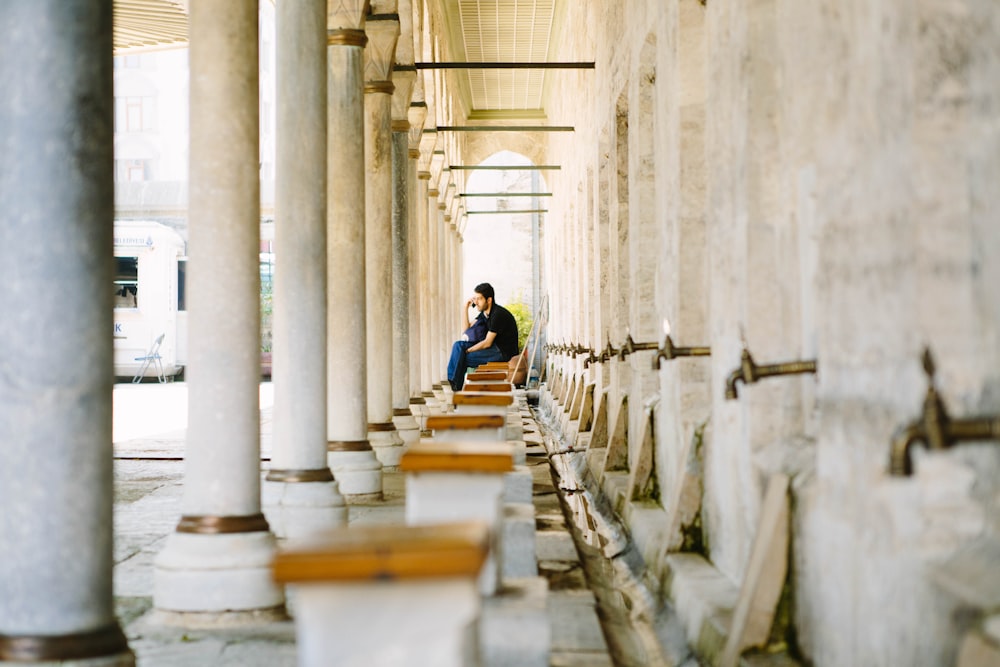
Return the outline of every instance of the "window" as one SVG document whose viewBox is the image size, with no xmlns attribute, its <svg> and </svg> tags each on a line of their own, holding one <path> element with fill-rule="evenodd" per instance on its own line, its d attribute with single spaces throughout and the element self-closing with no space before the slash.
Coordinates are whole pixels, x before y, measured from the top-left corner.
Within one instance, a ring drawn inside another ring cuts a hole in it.
<svg viewBox="0 0 1000 667">
<path fill-rule="evenodd" d="M 115 131 L 120 133 L 127 132 L 138 132 L 155 130 L 155 98 L 151 96 L 115 96 Z"/>
<path fill-rule="evenodd" d="M 119 309 L 126 308 L 133 309 L 138 307 L 137 297 L 138 287 L 138 257 L 115 257 L 114 292 L 114 308 Z"/>
<path fill-rule="evenodd" d="M 177 312 L 186 311 L 186 272 L 187 258 L 178 259 L 177 270 Z"/>
</svg>

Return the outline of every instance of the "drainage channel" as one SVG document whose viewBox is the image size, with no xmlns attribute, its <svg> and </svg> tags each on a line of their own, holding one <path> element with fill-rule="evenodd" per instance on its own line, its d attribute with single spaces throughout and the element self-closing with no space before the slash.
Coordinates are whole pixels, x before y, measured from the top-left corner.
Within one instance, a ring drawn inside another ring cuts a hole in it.
<svg viewBox="0 0 1000 667">
<path fill-rule="evenodd" d="M 595 596 L 596 608 L 610 656 L 616 667 L 698 667 L 686 641 L 683 629 L 669 604 L 660 604 L 644 581 L 645 565 L 633 542 L 589 472 L 585 452 L 572 450 L 562 440 L 557 423 L 547 411 L 533 407 L 549 459 L 551 473 L 565 518 L 581 560 L 588 587 Z"/>
</svg>

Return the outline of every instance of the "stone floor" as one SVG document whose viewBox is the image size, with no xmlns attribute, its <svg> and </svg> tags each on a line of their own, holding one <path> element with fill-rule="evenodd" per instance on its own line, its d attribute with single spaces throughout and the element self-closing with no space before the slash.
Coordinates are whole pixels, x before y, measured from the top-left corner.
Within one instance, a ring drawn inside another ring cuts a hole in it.
<svg viewBox="0 0 1000 667">
<path fill-rule="evenodd" d="M 115 387 L 115 508 L 114 591 L 117 612 L 140 667 L 187 667 L 204 665 L 275 666 L 296 665 L 294 622 L 288 619 L 242 617 L 233 622 L 223 617 L 202 619 L 202 627 L 181 627 L 169 624 L 166 617 L 152 608 L 153 560 L 179 518 L 183 484 L 186 389 L 183 383 Z M 553 666 L 606 667 L 613 664 L 576 548 L 564 518 L 537 423 L 525 409 L 529 465 L 534 479 L 533 500 L 536 517 L 536 551 L 539 573 L 548 586 L 541 586 L 549 633 L 549 664 Z M 508 649 L 518 638 L 503 636 L 505 615 L 519 617 L 516 596 L 502 594 L 484 608 L 481 634 L 484 667 L 517 667 Z M 349 506 L 349 524 L 402 522 L 405 497 L 402 474 L 384 474 L 384 500 Z M 269 466 L 271 414 L 271 387 L 267 382 L 261 386 L 262 472 Z"/>
</svg>

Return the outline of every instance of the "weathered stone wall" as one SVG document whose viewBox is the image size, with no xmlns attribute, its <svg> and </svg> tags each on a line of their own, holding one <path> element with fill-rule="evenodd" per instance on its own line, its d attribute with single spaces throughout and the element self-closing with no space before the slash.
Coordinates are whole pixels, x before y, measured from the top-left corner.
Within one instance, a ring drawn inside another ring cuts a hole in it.
<svg viewBox="0 0 1000 667">
<path fill-rule="evenodd" d="M 664 319 L 676 345 L 711 345 L 712 357 L 667 361 L 654 373 L 648 352 L 590 367 L 584 377 L 609 392 L 610 420 L 624 393 L 630 397 L 630 462 L 635 463 L 644 400 L 659 398 L 654 465 L 668 528 L 660 554 L 679 547 L 679 527 L 700 511 L 705 553 L 716 569 L 738 586 L 755 539 L 764 483 L 776 471 L 792 475 L 792 573 L 795 637 L 801 655 L 818 665 L 951 665 L 965 624 L 962 601 L 945 580 L 963 576 L 952 560 L 972 546 L 1000 540 L 1000 449 L 972 444 L 944 453 L 916 454 L 917 474 L 908 480 L 887 475 L 892 434 L 919 414 L 926 383 L 919 361 L 923 346 L 931 346 L 938 363 L 938 388 L 952 416 L 1000 413 L 1000 225 L 997 221 L 1000 170 L 1000 6 L 991 0 L 856 0 L 717 2 L 640 3 L 570 3 L 556 52 L 597 60 L 594 72 L 566 74 L 551 106 L 553 123 L 575 125 L 575 136 L 550 138 L 551 161 L 562 165 L 548 222 L 554 330 L 559 337 L 599 349 L 625 339 L 662 341 Z M 759 364 L 816 358 L 819 372 L 737 384 L 739 399 L 724 399 L 725 380 L 738 366 L 744 344 Z"/>
</svg>

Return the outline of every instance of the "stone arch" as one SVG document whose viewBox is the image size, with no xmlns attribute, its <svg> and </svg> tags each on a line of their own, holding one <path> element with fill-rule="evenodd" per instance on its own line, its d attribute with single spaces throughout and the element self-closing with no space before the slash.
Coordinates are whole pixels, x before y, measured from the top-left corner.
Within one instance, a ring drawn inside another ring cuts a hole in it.
<svg viewBox="0 0 1000 667">
<path fill-rule="evenodd" d="M 467 212 L 463 235 L 463 265 L 462 290 L 469 290 L 480 282 L 490 282 L 495 288 L 497 302 L 502 304 L 520 301 L 530 308 L 533 300 L 535 267 L 540 249 L 533 247 L 533 226 L 543 224 L 539 215 L 528 213 L 480 214 L 475 211 L 496 210 L 533 210 L 547 207 L 541 198 L 525 197 L 493 198 L 465 196 L 464 207 Z M 466 171 L 464 195 L 504 192 L 518 193 L 548 191 L 545 173 L 530 170 L 490 171 Z M 537 164 L 528 156 L 508 150 L 499 150 L 475 164 L 484 166 L 515 165 L 531 166 Z"/>
</svg>

